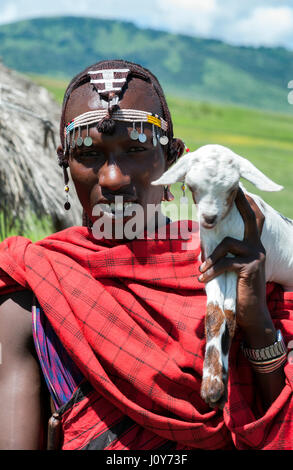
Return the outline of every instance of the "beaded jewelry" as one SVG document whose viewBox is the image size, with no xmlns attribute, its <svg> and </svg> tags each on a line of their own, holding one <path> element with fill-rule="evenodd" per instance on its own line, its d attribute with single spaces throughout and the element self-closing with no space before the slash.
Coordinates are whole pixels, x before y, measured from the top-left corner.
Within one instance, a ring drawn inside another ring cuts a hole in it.
<svg viewBox="0 0 293 470">
<path fill-rule="evenodd" d="M 130 71 L 128 68 L 115 68 L 113 69 L 101 69 L 88 71 L 90 82 L 93 86 L 94 90 L 100 95 L 100 99 L 103 109 L 87 112 L 78 116 L 66 125 L 64 131 L 64 155 L 72 148 L 76 146 L 80 147 L 83 145 L 89 148 L 92 144 L 92 139 L 89 135 L 89 126 L 101 124 L 105 119 L 116 121 L 132 122 L 133 128 L 129 136 L 133 140 L 138 140 L 142 143 L 146 142 L 147 138 L 143 130 L 144 122 L 152 124 L 152 142 L 155 147 L 159 141 L 162 146 L 168 145 L 169 139 L 166 134 L 168 129 L 168 123 L 156 114 L 144 111 L 131 109 L 116 109 L 119 102 L 119 95 L 127 81 Z M 82 138 L 81 133 L 82 128 L 86 128 L 86 137 Z M 136 128 L 136 124 L 140 124 L 140 133 Z M 77 138 L 75 142 L 75 135 L 77 129 Z M 155 127 L 159 130 L 156 134 Z"/>
<path fill-rule="evenodd" d="M 280 367 L 286 362 L 287 358 L 287 353 L 284 353 L 284 354 L 277 358 L 266 361 L 255 361 L 249 360 L 252 365 L 253 369 L 259 373 L 265 374 L 270 373 L 276 370 Z"/>
<path fill-rule="evenodd" d="M 242 342 L 241 346 L 244 356 L 248 359 L 252 366 L 255 371 L 259 373 L 264 374 L 270 373 L 276 370 L 284 364 L 287 359 L 287 348 L 280 330 L 277 330 L 277 340 L 272 345 L 258 349 L 248 348 Z"/>
<path fill-rule="evenodd" d="M 88 73 L 91 78 L 90 83 L 94 84 L 94 87 L 99 94 L 104 95 L 114 92 L 115 93 L 120 92 L 123 86 L 126 82 L 130 70 L 126 68 L 122 69 L 105 69 L 89 71 Z M 114 103 L 111 103 L 111 105 L 117 104 L 118 98 L 117 96 L 113 96 L 112 101 L 114 98 Z"/>
<path fill-rule="evenodd" d="M 68 199 L 69 186 L 67 185 L 65 185 L 64 190 L 66 194 L 66 202 L 64 204 L 64 208 L 65 210 L 69 210 L 71 207 L 71 205 Z"/>
<path fill-rule="evenodd" d="M 144 111 L 131 109 L 120 109 L 113 112 L 111 116 L 112 120 L 127 122 L 132 122 L 133 128 L 130 134 L 130 138 L 133 140 L 138 140 L 142 143 L 146 142 L 147 138 L 143 131 L 143 123 L 150 123 L 152 126 L 152 142 L 155 147 L 158 141 L 164 146 L 168 144 L 169 140 L 167 135 L 158 133 L 156 136 L 155 127 L 161 132 L 166 133 L 168 126 L 167 122 L 156 114 Z M 66 125 L 64 132 L 65 132 L 65 152 L 76 145 L 79 147 L 82 145 L 89 147 L 92 145 L 92 140 L 89 134 L 89 126 L 97 124 L 108 115 L 108 111 L 105 109 L 100 110 L 90 111 L 78 116 Z M 86 136 L 83 141 L 81 135 L 81 129 L 86 127 Z M 140 132 L 137 131 L 135 126 L 138 122 L 140 125 Z M 75 143 L 75 134 L 77 128 L 78 136 Z"/>
<path fill-rule="evenodd" d="M 186 187 L 184 181 L 181 186 L 182 194 L 181 198 L 180 199 L 180 203 L 183 204 L 188 204 L 188 197 L 186 195 L 186 191 L 185 193 Z M 184 143 L 185 150 L 187 154 L 190 150 L 189 147 L 188 149 Z"/>
<path fill-rule="evenodd" d="M 70 202 L 69 201 L 69 194 L 68 196 L 69 190 L 69 184 L 68 186 L 69 181 L 69 177 L 67 171 L 68 170 L 64 167 L 63 167 L 64 185 L 65 183 L 64 189 L 66 196 L 66 200 L 64 204 L 64 209 L 66 210 L 70 210 L 71 206 Z"/>
</svg>

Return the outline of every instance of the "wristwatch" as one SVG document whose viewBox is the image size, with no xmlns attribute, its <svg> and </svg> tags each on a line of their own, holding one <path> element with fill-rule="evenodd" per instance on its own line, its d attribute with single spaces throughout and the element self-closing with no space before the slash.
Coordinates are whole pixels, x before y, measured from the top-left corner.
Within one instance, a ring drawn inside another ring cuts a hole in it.
<svg viewBox="0 0 293 470">
<path fill-rule="evenodd" d="M 248 348 L 242 344 L 241 345 L 244 356 L 249 360 L 262 362 L 263 361 L 274 359 L 281 356 L 285 353 L 287 353 L 287 348 L 284 341 L 281 331 L 277 329 L 277 339 L 275 343 L 269 346 L 263 348 L 257 349 Z"/>
</svg>

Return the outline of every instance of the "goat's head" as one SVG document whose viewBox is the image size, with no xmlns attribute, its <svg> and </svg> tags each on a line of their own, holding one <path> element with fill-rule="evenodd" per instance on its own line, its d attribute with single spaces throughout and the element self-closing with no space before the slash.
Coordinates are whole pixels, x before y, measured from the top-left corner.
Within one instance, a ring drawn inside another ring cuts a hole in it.
<svg viewBox="0 0 293 470">
<path fill-rule="evenodd" d="M 194 152 L 186 154 L 182 157 L 168 170 L 157 180 L 152 182 L 153 185 L 169 185 L 180 181 L 185 183 L 191 191 L 198 210 L 198 217 L 201 226 L 207 229 L 214 228 L 219 221 L 223 220 L 228 213 L 235 199 L 239 185 L 239 179 L 242 177 L 253 183 L 257 188 L 266 191 L 280 191 L 283 187 L 278 185 L 268 178 L 246 159 L 236 154 L 226 147 L 219 145 L 205 145 Z"/>
</svg>

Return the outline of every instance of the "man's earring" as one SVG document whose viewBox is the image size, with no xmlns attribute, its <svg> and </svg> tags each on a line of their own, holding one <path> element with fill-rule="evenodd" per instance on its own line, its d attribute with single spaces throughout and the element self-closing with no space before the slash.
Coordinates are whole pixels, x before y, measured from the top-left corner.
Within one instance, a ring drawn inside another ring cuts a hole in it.
<svg viewBox="0 0 293 470">
<path fill-rule="evenodd" d="M 164 185 L 164 200 L 167 200 L 168 188 L 167 184 L 165 187 Z"/>
<path fill-rule="evenodd" d="M 182 193 L 182 197 L 181 195 L 180 202 L 182 204 L 188 204 L 188 197 L 187 197 L 185 192 L 186 188 L 185 183 L 183 183 L 181 187 Z"/>
<path fill-rule="evenodd" d="M 66 194 L 66 200 L 64 204 L 64 209 L 66 210 L 70 210 L 71 206 L 71 205 L 68 199 L 69 187 L 68 185 L 65 185 L 64 190 Z"/>
<path fill-rule="evenodd" d="M 165 187 L 164 185 L 164 192 L 162 201 L 170 201 L 174 200 L 174 197 L 170 190 L 170 185 L 166 185 Z"/>
<path fill-rule="evenodd" d="M 66 200 L 64 204 L 64 209 L 66 210 L 70 210 L 71 206 L 71 205 L 68 199 L 69 199 L 68 195 L 69 191 L 69 187 L 68 185 L 69 179 L 67 171 L 68 170 L 64 167 L 63 166 L 64 182 L 65 184 L 64 189 L 66 196 Z"/>
</svg>

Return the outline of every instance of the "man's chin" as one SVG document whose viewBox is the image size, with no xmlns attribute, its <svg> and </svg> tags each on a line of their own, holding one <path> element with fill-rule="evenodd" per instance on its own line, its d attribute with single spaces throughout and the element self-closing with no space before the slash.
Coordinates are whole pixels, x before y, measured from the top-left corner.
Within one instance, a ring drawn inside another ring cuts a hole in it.
<svg viewBox="0 0 293 470">
<path fill-rule="evenodd" d="M 144 232 L 145 222 L 143 218 L 139 218 L 132 214 L 132 215 L 119 214 L 119 215 L 111 213 L 103 213 L 97 217 L 92 217 L 92 233 L 96 239 L 102 239 L 102 238 L 119 240 L 128 241 L 141 237 L 141 234 Z"/>
</svg>

